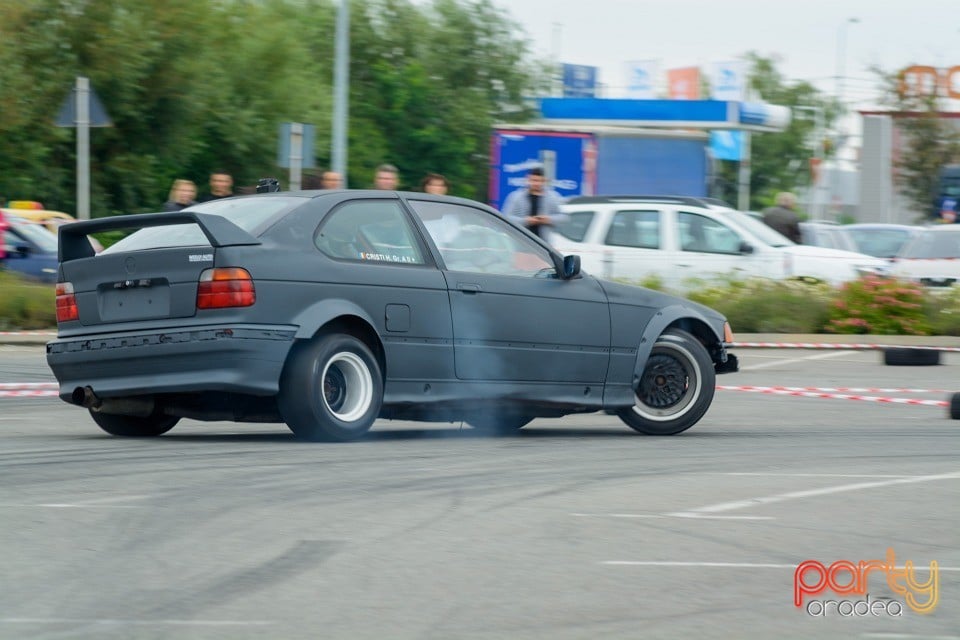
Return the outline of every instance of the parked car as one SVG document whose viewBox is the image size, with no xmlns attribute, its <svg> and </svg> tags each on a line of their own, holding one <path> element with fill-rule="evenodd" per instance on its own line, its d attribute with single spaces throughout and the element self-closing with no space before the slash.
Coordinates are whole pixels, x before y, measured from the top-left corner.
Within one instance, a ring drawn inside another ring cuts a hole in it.
<svg viewBox="0 0 960 640">
<path fill-rule="evenodd" d="M 57 297 L 58 338 L 47 344 L 47 358 L 64 401 L 87 408 L 95 422 L 108 433 L 123 436 L 157 436 L 185 417 L 203 420 L 283 421 L 302 439 L 346 440 L 362 436 L 378 417 L 431 421 L 463 421 L 486 431 L 513 432 L 536 418 L 602 410 L 617 414 L 629 427 L 647 434 L 675 434 L 697 423 L 712 402 L 716 374 L 737 370 L 737 359 L 726 351 L 733 334 L 722 315 L 706 307 L 647 289 L 599 280 L 581 272 L 579 256 L 564 256 L 485 205 L 461 198 L 381 191 L 329 190 L 242 196 L 199 204 L 180 212 L 106 218 L 69 224 L 60 229 L 61 251 Z M 87 233 L 128 228 L 140 229 L 97 255 L 86 241 Z"/>
<path fill-rule="evenodd" d="M 852 239 L 857 251 L 880 258 L 892 258 L 897 255 L 907 243 L 911 239 L 924 228 L 920 226 L 888 223 L 858 223 L 843 226 L 845 233 Z"/>
<path fill-rule="evenodd" d="M 13 215 L 5 214 L 6 228 L 2 233 L 6 258 L 3 263 L 7 269 L 17 272 L 30 279 L 48 283 L 56 283 L 58 262 L 57 243 L 57 236 L 47 230 L 43 226 Z"/>
<path fill-rule="evenodd" d="M 960 224 L 943 224 L 923 228 L 910 239 L 892 261 L 889 273 L 892 276 L 911 280 L 932 288 L 944 288 L 954 286 L 960 279 Z"/>
<path fill-rule="evenodd" d="M 861 253 L 866 253 L 859 250 L 854 240 L 847 231 L 847 227 L 834 222 L 824 221 L 806 221 L 800 223 L 801 237 L 804 245 L 808 245 Z"/>
<path fill-rule="evenodd" d="M 687 197 L 599 196 L 572 198 L 562 207 L 569 217 L 550 234 L 550 240 L 559 251 L 581 254 L 585 271 L 609 278 L 639 280 L 652 275 L 658 276 L 671 289 L 682 291 L 689 288 L 693 282 L 724 277 L 808 278 L 836 284 L 855 279 L 861 275 L 882 272 L 887 263 L 874 257 L 848 251 L 796 244 L 747 213 Z"/>
<path fill-rule="evenodd" d="M 0 209 L 0 214 L 10 215 L 39 224 L 52 233 L 56 235 L 60 226 L 77 221 L 75 217 L 63 212 L 43 209 L 41 203 L 30 201 L 13 201 L 18 207 Z M 96 238 L 90 237 L 89 240 L 98 252 L 104 248 Z M 28 207 L 28 205 L 38 205 L 35 207 Z"/>
</svg>

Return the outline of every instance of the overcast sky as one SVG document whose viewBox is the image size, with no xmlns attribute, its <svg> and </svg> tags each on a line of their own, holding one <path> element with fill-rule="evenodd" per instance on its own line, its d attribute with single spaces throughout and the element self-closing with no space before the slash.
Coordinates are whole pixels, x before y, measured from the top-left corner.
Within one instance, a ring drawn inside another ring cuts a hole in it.
<svg viewBox="0 0 960 640">
<path fill-rule="evenodd" d="M 613 95 L 625 85 L 625 62 L 631 60 L 658 60 L 661 70 L 698 65 L 707 74 L 712 63 L 739 59 L 749 50 L 778 60 L 777 68 L 790 80 L 805 79 L 832 95 L 840 63 L 840 43 L 843 39 L 844 95 L 851 107 L 871 105 L 876 94 L 876 77 L 867 70 L 873 64 L 891 72 L 917 63 L 944 68 L 960 65 L 960 0 L 511 0 L 494 0 L 526 31 L 536 54 L 548 59 L 559 49 L 559 61 L 600 67 L 600 81 Z"/>
</svg>

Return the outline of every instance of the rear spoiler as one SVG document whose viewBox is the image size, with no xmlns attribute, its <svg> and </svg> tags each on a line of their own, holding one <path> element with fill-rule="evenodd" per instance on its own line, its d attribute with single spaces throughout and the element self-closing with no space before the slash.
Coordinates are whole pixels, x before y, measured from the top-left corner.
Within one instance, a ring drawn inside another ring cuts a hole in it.
<svg viewBox="0 0 960 640">
<path fill-rule="evenodd" d="M 262 244 L 259 240 L 223 216 L 207 213 L 181 211 L 182 212 L 150 213 L 108 217 L 62 225 L 58 229 L 59 237 L 58 258 L 61 263 L 77 259 L 95 256 L 95 251 L 86 237 L 91 234 L 106 231 L 132 228 L 141 228 L 190 223 L 197 224 L 213 247 Z"/>
</svg>

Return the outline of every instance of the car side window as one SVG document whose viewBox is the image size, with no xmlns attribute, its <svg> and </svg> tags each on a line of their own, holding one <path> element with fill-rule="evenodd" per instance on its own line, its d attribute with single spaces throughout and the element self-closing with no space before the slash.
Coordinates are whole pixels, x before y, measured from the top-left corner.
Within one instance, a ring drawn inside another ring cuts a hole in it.
<svg viewBox="0 0 960 640">
<path fill-rule="evenodd" d="M 325 217 L 313 241 L 318 249 L 330 257 L 361 262 L 411 264 L 425 265 L 423 254 L 416 240 L 416 235 L 397 200 L 363 200 L 346 202 Z"/>
<path fill-rule="evenodd" d="M 568 213 L 567 219 L 561 222 L 554 227 L 555 231 L 564 237 L 573 241 L 582 242 L 595 215 L 594 211 L 576 211 Z"/>
<path fill-rule="evenodd" d="M 678 226 L 682 251 L 730 254 L 739 254 L 742 239 L 739 234 L 720 222 L 708 217 L 688 212 L 678 212 Z"/>
<path fill-rule="evenodd" d="M 445 202 L 410 200 L 409 204 L 422 221 L 448 269 L 454 271 L 497 274 L 526 277 L 546 277 L 555 275 L 555 268 L 550 253 L 545 249 L 497 216 L 475 208 Z"/>
<path fill-rule="evenodd" d="M 636 211 L 619 211 L 615 213 L 606 237 L 605 244 L 610 245 L 654 249 L 660 249 L 660 212 L 655 210 L 640 210 Z"/>
</svg>

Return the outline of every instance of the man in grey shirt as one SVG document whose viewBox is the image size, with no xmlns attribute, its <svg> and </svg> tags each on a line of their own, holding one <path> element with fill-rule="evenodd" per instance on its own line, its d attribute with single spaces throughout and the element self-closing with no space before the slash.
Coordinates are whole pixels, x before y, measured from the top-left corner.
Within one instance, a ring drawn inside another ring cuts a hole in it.
<svg viewBox="0 0 960 640">
<path fill-rule="evenodd" d="M 559 208 L 563 201 L 562 196 L 554 190 L 546 188 L 546 181 L 542 167 L 533 167 L 527 171 L 527 188 L 515 190 L 507 196 L 502 209 L 504 216 L 525 227 L 536 235 L 546 239 L 544 232 L 545 227 L 553 225 L 566 219 L 567 215 L 561 212 Z"/>
</svg>

